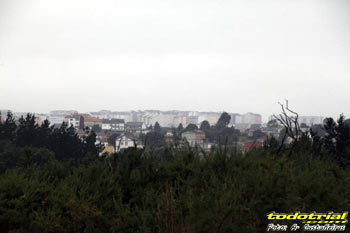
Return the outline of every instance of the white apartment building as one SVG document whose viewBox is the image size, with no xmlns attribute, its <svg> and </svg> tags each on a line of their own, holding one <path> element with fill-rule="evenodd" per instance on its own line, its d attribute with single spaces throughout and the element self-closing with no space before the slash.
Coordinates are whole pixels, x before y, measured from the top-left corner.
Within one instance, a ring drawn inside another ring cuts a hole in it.
<svg viewBox="0 0 350 233">
<path fill-rule="evenodd" d="M 102 119 L 102 130 L 122 131 L 124 131 L 125 127 L 125 123 L 123 119 L 109 119 L 111 120 L 106 119 Z"/>
<path fill-rule="evenodd" d="M 299 119 L 299 124 L 305 123 L 306 125 L 311 126 L 317 124 L 323 124 L 323 122 L 325 118 L 321 116 L 300 116 Z"/>
<path fill-rule="evenodd" d="M 77 129 L 80 129 L 80 125 L 81 127 L 82 121 L 83 121 L 81 116 L 79 115 L 69 115 L 65 117 L 64 118 L 64 122 L 67 123 L 68 127 L 72 127 L 71 126 Z"/>
</svg>

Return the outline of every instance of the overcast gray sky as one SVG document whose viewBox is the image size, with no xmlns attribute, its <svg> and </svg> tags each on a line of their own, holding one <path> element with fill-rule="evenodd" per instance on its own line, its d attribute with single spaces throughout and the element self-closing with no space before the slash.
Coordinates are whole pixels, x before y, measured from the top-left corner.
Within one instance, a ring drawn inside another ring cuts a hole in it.
<svg viewBox="0 0 350 233">
<path fill-rule="evenodd" d="M 245 112 L 249 111 L 261 113 L 265 116 L 279 111 L 278 101 L 289 99 L 291 107 L 303 115 L 336 116 L 342 112 L 350 117 L 350 0 L 342 0 L 167 0 L 0 0 L 0 109 L 11 109 L 17 111 L 44 112 L 55 109 L 76 109 L 80 111 L 90 111 L 104 109 L 119 110 L 170 109 L 187 110 Z"/>
</svg>

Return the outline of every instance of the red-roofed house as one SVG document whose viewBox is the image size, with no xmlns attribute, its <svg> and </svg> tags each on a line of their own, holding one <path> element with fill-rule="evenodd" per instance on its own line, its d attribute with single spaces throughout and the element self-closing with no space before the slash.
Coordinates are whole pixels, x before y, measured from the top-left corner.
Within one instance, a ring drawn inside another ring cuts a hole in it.
<svg viewBox="0 0 350 233">
<path fill-rule="evenodd" d="M 87 116 L 85 117 L 84 118 L 84 127 L 87 127 L 91 129 L 94 125 L 99 125 L 101 129 L 102 125 L 102 120 L 100 118 L 96 117 Z"/>
<path fill-rule="evenodd" d="M 263 145 L 263 143 L 256 141 L 252 141 L 254 142 L 248 142 L 244 143 L 242 147 L 241 146 L 241 151 L 244 153 L 251 150 L 255 148 L 261 148 Z"/>
</svg>

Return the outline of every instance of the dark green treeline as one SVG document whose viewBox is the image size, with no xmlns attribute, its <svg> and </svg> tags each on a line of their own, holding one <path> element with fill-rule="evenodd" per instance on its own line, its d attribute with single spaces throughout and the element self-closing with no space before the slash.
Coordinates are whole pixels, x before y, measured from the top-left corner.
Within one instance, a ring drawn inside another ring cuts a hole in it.
<svg viewBox="0 0 350 233">
<path fill-rule="evenodd" d="M 95 146 L 95 135 L 91 133 L 81 140 L 73 130 L 64 125 L 58 129 L 50 128 L 48 121 L 41 126 L 35 124 L 30 114 L 15 125 L 11 115 L 0 126 L 0 232 L 157 232 L 183 233 L 188 232 L 232 232 L 237 233 L 264 232 L 267 224 L 266 213 L 273 211 L 286 213 L 295 211 L 308 212 L 345 211 L 350 209 L 350 172 L 348 168 L 349 147 L 348 128 L 342 119 L 330 122 L 327 127 L 334 133 L 322 138 L 314 134 L 287 145 L 279 145 L 278 141 L 271 139 L 267 141 L 262 149 L 252 151 L 244 155 L 234 152 L 227 152 L 224 146 L 219 146 L 216 151 L 206 155 L 200 148 L 164 148 L 156 152 L 140 150 L 132 148 L 108 157 L 98 155 L 100 148 Z"/>
</svg>

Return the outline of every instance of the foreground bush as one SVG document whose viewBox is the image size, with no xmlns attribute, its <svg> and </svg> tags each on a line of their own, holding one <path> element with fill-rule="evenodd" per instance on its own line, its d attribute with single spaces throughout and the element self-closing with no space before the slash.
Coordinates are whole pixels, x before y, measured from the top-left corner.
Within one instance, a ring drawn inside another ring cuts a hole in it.
<svg viewBox="0 0 350 233">
<path fill-rule="evenodd" d="M 229 155 L 222 151 L 218 151 L 206 156 L 201 155 L 198 151 L 187 150 L 181 152 L 167 151 L 160 156 L 147 154 L 140 150 L 132 149 L 106 158 L 100 157 L 88 156 L 79 163 L 53 160 L 49 151 L 30 148 L 27 153 L 34 157 L 34 162 L 22 162 L 23 150 L 19 150 L 21 163 L 11 169 L 7 169 L 0 177 L 0 232 L 175 232 L 264 232 L 267 224 L 265 213 L 272 211 L 280 212 L 345 211 L 350 208 L 350 171 L 342 169 L 330 159 L 313 158 L 311 154 L 299 152 L 291 157 L 283 155 L 278 157 L 267 151 L 256 151 L 245 155 L 237 154 Z M 49 153 L 46 157 L 42 153 Z"/>
</svg>

